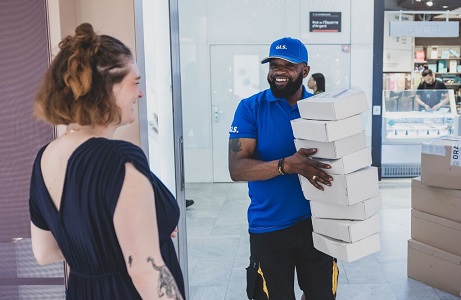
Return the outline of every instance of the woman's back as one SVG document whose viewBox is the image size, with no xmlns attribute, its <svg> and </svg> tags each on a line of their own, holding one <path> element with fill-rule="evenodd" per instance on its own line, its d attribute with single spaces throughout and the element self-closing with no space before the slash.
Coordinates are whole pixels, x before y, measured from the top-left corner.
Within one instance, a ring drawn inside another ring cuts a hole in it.
<svg viewBox="0 0 461 300">
<path fill-rule="evenodd" d="M 126 163 L 132 163 L 134 167 L 151 181 L 156 195 L 155 199 L 158 218 L 158 227 L 161 252 L 165 262 L 178 283 L 182 282 L 179 266 L 173 256 L 174 250 L 170 236 L 176 225 L 179 215 L 174 198 L 150 171 L 142 151 L 130 143 L 99 138 L 64 137 L 43 148 L 38 154 L 34 165 L 31 186 L 31 215 L 33 223 L 41 229 L 51 230 L 70 268 L 67 294 L 69 299 L 136 299 L 140 297 L 130 278 L 114 226 L 114 214 L 123 184 Z"/>
</svg>

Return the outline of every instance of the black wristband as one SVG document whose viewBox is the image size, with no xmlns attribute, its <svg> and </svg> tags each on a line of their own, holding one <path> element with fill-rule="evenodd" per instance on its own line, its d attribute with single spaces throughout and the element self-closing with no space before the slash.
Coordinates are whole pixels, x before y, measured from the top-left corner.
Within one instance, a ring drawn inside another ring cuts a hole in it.
<svg viewBox="0 0 461 300">
<path fill-rule="evenodd" d="M 281 175 L 286 175 L 286 173 L 284 173 L 283 168 L 283 162 L 285 158 L 281 158 L 278 162 L 278 170 Z"/>
</svg>

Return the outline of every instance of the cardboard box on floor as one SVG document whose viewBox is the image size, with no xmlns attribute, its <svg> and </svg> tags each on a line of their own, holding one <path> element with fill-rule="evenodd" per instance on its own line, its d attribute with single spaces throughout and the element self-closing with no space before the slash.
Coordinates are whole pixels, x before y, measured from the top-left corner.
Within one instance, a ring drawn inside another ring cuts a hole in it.
<svg viewBox="0 0 461 300">
<path fill-rule="evenodd" d="M 329 174 L 348 174 L 363 168 L 370 166 L 372 162 L 371 153 L 371 148 L 365 148 L 360 150 L 346 155 L 340 158 L 336 159 L 316 159 L 322 162 L 331 165 L 331 169 L 324 169 L 325 172 Z"/>
<path fill-rule="evenodd" d="M 342 219 L 349 220 L 363 220 L 367 219 L 376 213 L 381 209 L 382 204 L 380 194 L 374 197 L 360 202 L 352 205 L 341 205 L 326 203 L 319 201 L 310 201 L 311 212 L 313 217 L 320 218 Z"/>
<path fill-rule="evenodd" d="M 332 238 L 350 243 L 354 243 L 380 231 L 381 226 L 379 214 L 375 214 L 368 219 L 359 221 L 355 220 L 324 219 L 312 217 L 313 231 L 324 236 L 330 237 Z"/>
<path fill-rule="evenodd" d="M 361 115 L 356 115 L 341 120 L 333 121 L 311 120 L 300 118 L 292 120 L 291 124 L 293 132 L 295 138 L 309 140 L 324 142 L 330 142 L 360 133 L 364 130 L 362 123 L 362 119 Z"/>
<path fill-rule="evenodd" d="M 348 262 L 354 261 L 376 252 L 380 250 L 380 242 L 379 233 L 376 233 L 361 240 L 354 243 L 349 243 L 327 237 L 314 232 L 313 233 L 313 237 L 314 247 L 318 250 L 338 259 Z"/>
<path fill-rule="evenodd" d="M 342 157 L 348 154 L 361 150 L 367 147 L 366 140 L 366 136 L 365 131 L 360 132 L 360 133 L 340 139 L 335 141 L 329 142 L 322 142 L 310 140 L 295 139 L 295 144 L 297 151 L 301 148 L 317 148 L 318 150 L 312 157 L 324 158 L 329 159 L 337 159 Z"/>
<path fill-rule="evenodd" d="M 338 120 L 362 113 L 369 109 L 365 92 L 359 89 L 334 89 L 336 90 L 329 91 L 301 100 L 297 103 L 301 118 L 307 119 L 324 120 Z"/>
<path fill-rule="evenodd" d="M 461 155 L 460 151 L 461 141 L 461 136 L 452 136 L 448 137 L 441 137 L 422 144 L 421 157 L 421 182 L 426 185 L 455 189 L 461 189 Z"/>
<path fill-rule="evenodd" d="M 461 257 L 456 255 L 411 239 L 408 242 L 408 252 L 407 273 L 409 277 L 459 297 L 461 296 Z"/>
<path fill-rule="evenodd" d="M 328 203 L 342 205 L 352 205 L 371 198 L 377 196 L 379 192 L 378 172 L 376 167 L 367 167 L 354 172 L 343 175 L 331 175 L 333 179 L 331 186 L 324 186 L 324 191 L 319 190 L 315 187 L 304 177 L 299 174 L 302 190 L 306 199 L 313 201 L 319 201 L 324 203 Z"/>
<path fill-rule="evenodd" d="M 461 223 L 456 222 L 449 220 L 413 209 L 411 210 L 411 238 L 418 241 L 451 253 L 461 256 Z"/>
<path fill-rule="evenodd" d="M 411 204 L 412 208 L 437 216 L 460 223 L 461 223 L 461 190 L 450 189 L 444 188 L 427 186 L 421 183 L 420 176 L 411 180 Z"/>
</svg>

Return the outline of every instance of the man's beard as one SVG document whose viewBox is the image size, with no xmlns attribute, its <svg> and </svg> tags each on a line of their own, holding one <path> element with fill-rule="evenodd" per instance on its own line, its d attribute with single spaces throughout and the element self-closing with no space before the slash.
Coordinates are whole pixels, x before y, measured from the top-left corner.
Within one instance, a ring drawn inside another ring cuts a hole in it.
<svg viewBox="0 0 461 300">
<path fill-rule="evenodd" d="M 296 93 L 301 86 L 303 81 L 303 75 L 301 72 L 294 82 L 290 80 L 287 84 L 283 89 L 279 89 L 275 84 L 275 80 L 270 80 L 267 76 L 267 80 L 270 86 L 271 91 L 274 96 L 278 98 L 282 98 L 286 99 Z"/>
</svg>

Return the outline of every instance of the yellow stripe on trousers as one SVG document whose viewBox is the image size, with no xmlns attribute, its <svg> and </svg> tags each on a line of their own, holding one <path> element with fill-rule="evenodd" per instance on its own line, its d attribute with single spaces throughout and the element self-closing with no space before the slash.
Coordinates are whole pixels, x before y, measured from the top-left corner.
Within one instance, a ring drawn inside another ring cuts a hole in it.
<svg viewBox="0 0 461 300">
<path fill-rule="evenodd" d="M 263 290 L 267 297 L 267 299 L 269 299 L 269 295 L 266 283 L 264 276 L 264 275 L 260 266 L 259 265 L 258 272 L 261 276 L 263 281 Z"/>
<path fill-rule="evenodd" d="M 338 278 L 339 272 L 337 264 L 335 260 L 333 260 L 332 284 L 332 291 L 333 295 L 337 295 L 336 294 L 338 283 Z"/>
</svg>

